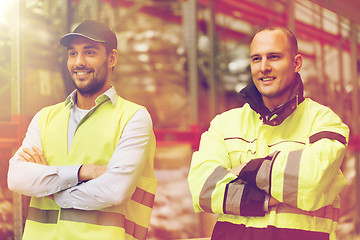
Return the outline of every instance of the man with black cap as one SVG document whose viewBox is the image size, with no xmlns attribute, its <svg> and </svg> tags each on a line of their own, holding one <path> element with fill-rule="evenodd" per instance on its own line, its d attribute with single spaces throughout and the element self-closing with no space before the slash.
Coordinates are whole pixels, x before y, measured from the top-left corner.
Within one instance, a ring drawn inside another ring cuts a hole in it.
<svg viewBox="0 0 360 240">
<path fill-rule="evenodd" d="M 155 143 L 151 118 L 147 110 L 143 107 L 125 100 L 118 96 L 111 84 L 112 71 L 118 59 L 116 34 L 105 25 L 97 21 L 85 20 L 74 31 L 61 37 L 60 43 L 67 48 L 68 56 L 67 66 L 76 89 L 67 98 L 64 102 L 42 109 L 32 120 L 22 145 L 10 160 L 8 176 L 8 185 L 11 190 L 32 197 L 26 222 L 23 239 L 146 239 L 157 182 L 153 170 Z"/>
</svg>

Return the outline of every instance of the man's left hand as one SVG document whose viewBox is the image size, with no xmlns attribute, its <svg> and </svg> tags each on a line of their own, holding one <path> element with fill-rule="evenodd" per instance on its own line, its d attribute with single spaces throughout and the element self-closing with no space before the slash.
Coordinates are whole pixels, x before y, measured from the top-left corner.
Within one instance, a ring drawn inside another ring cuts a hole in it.
<svg viewBox="0 0 360 240">
<path fill-rule="evenodd" d="M 241 164 L 231 169 L 230 172 L 233 173 L 233 174 L 238 176 L 241 171 L 246 165 L 248 163 L 245 163 Z"/>
</svg>

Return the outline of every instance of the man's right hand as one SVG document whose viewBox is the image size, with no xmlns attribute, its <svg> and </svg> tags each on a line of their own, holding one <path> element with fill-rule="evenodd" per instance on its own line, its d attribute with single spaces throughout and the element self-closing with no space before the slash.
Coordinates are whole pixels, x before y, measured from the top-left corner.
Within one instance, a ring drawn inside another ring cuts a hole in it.
<svg viewBox="0 0 360 240">
<path fill-rule="evenodd" d="M 30 149 L 25 147 L 21 150 L 23 151 L 19 151 L 19 156 L 24 160 L 28 162 L 30 162 L 43 165 L 48 165 L 44 155 L 43 153 L 38 147 L 34 146 Z"/>
<path fill-rule="evenodd" d="M 101 165 L 89 164 L 85 164 L 81 166 L 81 167 L 78 174 L 78 181 L 81 182 L 82 182 L 97 178 L 98 177 L 105 173 L 107 170 L 107 165 Z"/>
</svg>

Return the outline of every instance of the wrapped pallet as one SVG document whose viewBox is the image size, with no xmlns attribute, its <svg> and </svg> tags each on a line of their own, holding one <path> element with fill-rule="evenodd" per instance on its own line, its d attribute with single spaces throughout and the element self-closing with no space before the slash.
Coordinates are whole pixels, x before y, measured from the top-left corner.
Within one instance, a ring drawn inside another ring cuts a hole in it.
<svg viewBox="0 0 360 240">
<path fill-rule="evenodd" d="M 158 180 L 158 184 L 153 211 L 150 224 L 148 239 L 158 240 L 167 239 L 182 239 L 198 237 L 201 235 L 200 216 L 194 212 L 190 192 L 187 181 L 188 172 L 192 153 L 192 149 L 190 144 L 185 144 L 176 143 L 172 144 L 158 144 L 155 156 L 155 174 Z"/>
</svg>

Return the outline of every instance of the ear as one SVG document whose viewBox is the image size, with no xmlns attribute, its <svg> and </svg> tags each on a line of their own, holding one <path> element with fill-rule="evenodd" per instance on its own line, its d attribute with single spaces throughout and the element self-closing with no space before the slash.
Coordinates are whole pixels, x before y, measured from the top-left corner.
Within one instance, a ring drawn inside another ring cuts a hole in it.
<svg viewBox="0 0 360 240">
<path fill-rule="evenodd" d="M 296 56 L 295 54 L 294 61 L 295 72 L 299 72 L 302 66 L 303 59 L 301 54 L 297 54 Z"/>
<path fill-rule="evenodd" d="M 115 66 L 118 60 L 118 53 L 116 49 L 112 49 L 112 51 L 109 55 L 109 67 L 112 68 Z"/>
</svg>

